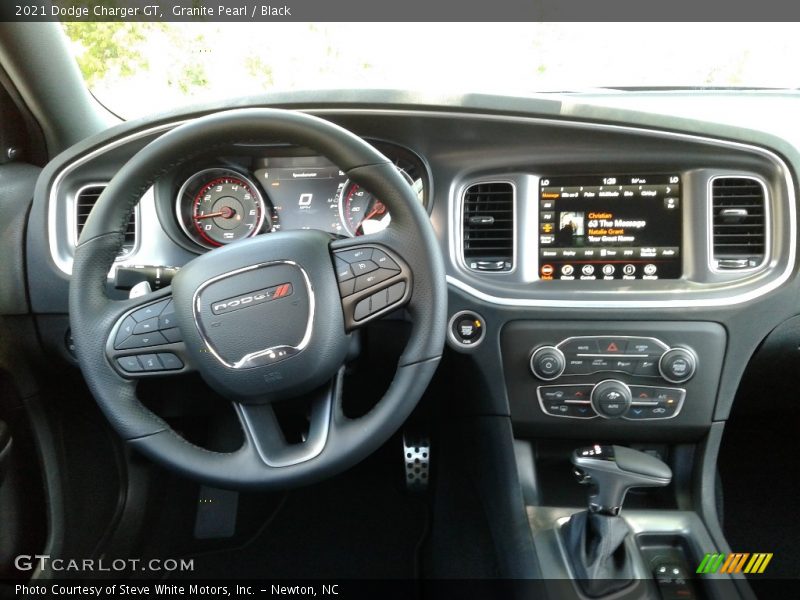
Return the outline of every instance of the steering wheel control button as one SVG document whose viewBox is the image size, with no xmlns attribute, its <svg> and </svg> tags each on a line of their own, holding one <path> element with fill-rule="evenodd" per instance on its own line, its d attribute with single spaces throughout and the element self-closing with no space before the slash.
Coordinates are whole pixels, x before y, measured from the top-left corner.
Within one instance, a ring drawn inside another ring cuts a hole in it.
<svg viewBox="0 0 800 600">
<path fill-rule="evenodd" d="M 160 332 L 147 333 L 149 334 L 133 335 L 130 336 L 117 346 L 119 350 L 141 348 L 151 346 L 168 343 L 166 339 Z"/>
<path fill-rule="evenodd" d="M 387 304 L 392 305 L 398 302 L 402 299 L 405 294 L 406 288 L 406 282 L 399 282 L 394 284 L 387 289 Z"/>
<path fill-rule="evenodd" d="M 132 316 L 137 322 L 141 322 L 151 318 L 159 316 L 170 301 L 170 299 L 166 299 L 144 307 L 134 312 Z"/>
<path fill-rule="evenodd" d="M 176 327 L 177 324 L 175 314 L 174 302 L 171 299 L 168 304 L 161 313 L 159 317 L 159 324 L 158 329 L 167 329 L 171 328 Z"/>
<path fill-rule="evenodd" d="M 476 346 L 484 340 L 486 333 L 486 324 L 484 319 L 478 314 L 473 311 L 460 311 L 451 317 L 448 327 L 448 338 L 456 345 L 463 348 L 471 348 Z"/>
<path fill-rule="evenodd" d="M 362 261 L 367 261 L 371 259 L 373 250 L 372 248 L 358 248 L 356 249 L 341 251 L 337 251 L 336 256 L 341 259 L 350 264 Z"/>
<path fill-rule="evenodd" d="M 129 316 L 123 320 L 117 333 L 114 344 L 117 349 L 124 341 L 133 334 L 137 323 L 133 317 Z"/>
<path fill-rule="evenodd" d="M 631 405 L 632 395 L 630 388 L 623 382 L 616 380 L 606 380 L 597 384 L 594 388 L 591 395 L 591 402 L 593 407 L 598 414 L 607 418 L 616 418 L 624 415 Z"/>
<path fill-rule="evenodd" d="M 184 364 L 175 354 L 171 353 L 160 353 L 157 355 L 163 369 L 166 370 L 179 370 L 183 368 Z"/>
<path fill-rule="evenodd" d="M 400 266 L 384 252 L 378 249 L 373 249 L 371 259 L 378 267 L 395 271 L 400 271 Z"/>
<path fill-rule="evenodd" d="M 157 356 L 154 354 L 145 354 L 138 357 L 145 371 L 158 371 L 162 370 L 162 367 Z"/>
<path fill-rule="evenodd" d="M 553 346 L 543 346 L 534 351 L 530 359 L 530 368 L 533 374 L 538 378 L 545 381 L 557 379 L 564 372 L 566 365 L 566 360 L 564 355 L 561 350 Z"/>
<path fill-rule="evenodd" d="M 335 264 L 337 276 L 337 280 L 341 283 L 352 279 L 354 276 L 353 272 L 349 263 L 342 259 L 337 257 L 335 260 Z"/>
<path fill-rule="evenodd" d="M 354 293 L 355 291 L 356 280 L 354 278 L 350 278 L 350 279 L 339 283 L 340 296 L 344 297 L 348 296 Z"/>
<path fill-rule="evenodd" d="M 376 285 L 396 275 L 397 272 L 386 269 L 379 269 L 367 274 L 358 276 L 355 280 L 355 292 L 361 291 Z"/>
<path fill-rule="evenodd" d="M 125 357 L 121 357 L 117 359 L 117 363 L 122 370 L 126 372 L 133 373 L 139 372 L 143 371 L 143 368 L 136 356 L 127 356 Z"/>
<path fill-rule="evenodd" d="M 695 373 L 697 366 L 697 361 L 693 352 L 683 348 L 672 348 L 663 354 L 659 363 L 659 370 L 663 378 L 671 383 L 682 383 L 688 381 Z"/>
<path fill-rule="evenodd" d="M 161 331 L 161 333 L 167 341 L 167 342 L 172 343 L 179 342 L 183 340 L 180 330 L 176 327 L 172 328 Z"/>
<path fill-rule="evenodd" d="M 354 312 L 354 319 L 357 321 L 363 320 L 365 318 L 370 315 L 370 299 L 369 297 L 362 300 L 356 304 Z"/>
<path fill-rule="evenodd" d="M 159 328 L 159 317 L 153 317 L 148 319 L 137 324 L 133 332 L 135 334 L 143 334 L 158 330 Z"/>
</svg>

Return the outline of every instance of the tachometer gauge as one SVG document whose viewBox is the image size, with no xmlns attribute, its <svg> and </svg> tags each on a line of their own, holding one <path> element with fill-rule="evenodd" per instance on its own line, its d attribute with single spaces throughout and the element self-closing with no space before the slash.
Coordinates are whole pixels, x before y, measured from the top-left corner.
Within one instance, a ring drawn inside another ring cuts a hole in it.
<svg viewBox="0 0 800 600">
<path fill-rule="evenodd" d="M 349 236 L 354 237 L 378 232 L 388 227 L 391 221 L 391 217 L 385 205 L 358 184 L 348 181 L 343 187 L 339 207 L 339 211 L 342 225 Z M 404 170 L 399 170 L 413 188 L 421 202 L 423 202 L 422 189 L 421 185 L 417 185 Z"/>
<path fill-rule="evenodd" d="M 255 184 L 237 172 L 229 169 L 209 169 L 197 173 L 188 179 L 179 190 L 176 206 L 176 211 L 180 225 L 186 234 L 199 245 L 209 248 L 213 248 L 255 235 L 261 231 L 267 217 L 267 208 Z"/>
</svg>

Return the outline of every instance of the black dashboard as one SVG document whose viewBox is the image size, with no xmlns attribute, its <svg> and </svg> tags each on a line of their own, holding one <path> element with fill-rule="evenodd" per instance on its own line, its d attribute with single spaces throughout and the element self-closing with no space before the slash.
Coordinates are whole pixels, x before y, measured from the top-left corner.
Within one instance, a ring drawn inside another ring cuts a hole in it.
<svg viewBox="0 0 800 600">
<path fill-rule="evenodd" d="M 759 141 L 720 125 L 695 133 L 693 121 L 664 128 L 659 119 L 595 108 L 587 118 L 515 110 L 399 106 L 334 106 L 300 107 L 346 128 L 368 140 L 396 164 L 427 209 L 446 261 L 450 294 L 448 344 L 470 367 L 460 385 L 488 390 L 478 410 L 510 415 L 517 431 L 545 436 L 613 434 L 623 439 L 695 439 L 729 412 L 739 379 L 755 348 L 773 328 L 794 314 L 797 213 L 793 172 L 782 141 L 765 134 Z M 360 236 L 386 226 L 391 216 L 382 212 L 379 199 L 351 184 L 328 159 L 277 141 L 273 145 L 214 148 L 168 170 L 144 193 L 132 216 L 129 242 L 116 267 L 140 265 L 180 267 L 208 248 L 283 229 L 316 228 L 338 237 Z M 126 124 L 98 135 L 52 161 L 39 181 L 28 236 L 30 299 L 35 313 L 66 314 L 69 275 L 82 212 L 119 167 L 141 147 L 192 115 L 167 121 Z M 64 323 L 43 328 L 54 346 L 63 345 Z M 609 409 L 607 380 L 624 401 Z M 572 348 L 575 339 L 588 341 L 588 350 Z M 692 367 L 688 379 L 671 372 Z"/>
</svg>

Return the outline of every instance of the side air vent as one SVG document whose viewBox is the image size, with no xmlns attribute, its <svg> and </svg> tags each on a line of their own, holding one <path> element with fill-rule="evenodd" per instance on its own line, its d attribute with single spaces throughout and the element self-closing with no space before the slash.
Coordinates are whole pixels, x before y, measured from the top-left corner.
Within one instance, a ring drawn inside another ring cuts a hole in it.
<svg viewBox="0 0 800 600">
<path fill-rule="evenodd" d="M 764 259 L 766 243 L 766 193 L 763 184 L 756 179 L 745 177 L 720 177 L 712 180 L 713 248 L 713 261 L 719 269 L 744 269 L 758 267 Z"/>
<path fill-rule="evenodd" d="M 76 241 L 80 236 L 82 231 L 88 217 L 96 202 L 106 185 L 102 184 L 93 184 L 82 187 L 78 192 L 75 199 L 76 223 Z M 136 245 L 137 215 L 136 208 L 131 213 L 125 233 L 125 238 L 123 246 L 119 253 L 120 257 L 125 256 L 131 253 Z"/>
<path fill-rule="evenodd" d="M 514 256 L 514 188 L 510 183 L 498 182 L 472 184 L 465 192 L 463 200 L 463 257 L 467 267 L 474 270 L 499 272 L 512 270 Z"/>
</svg>

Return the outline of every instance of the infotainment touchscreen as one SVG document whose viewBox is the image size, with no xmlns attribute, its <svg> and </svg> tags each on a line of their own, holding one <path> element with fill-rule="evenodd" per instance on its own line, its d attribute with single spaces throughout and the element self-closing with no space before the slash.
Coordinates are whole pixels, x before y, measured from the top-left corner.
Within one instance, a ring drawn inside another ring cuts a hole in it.
<svg viewBox="0 0 800 600">
<path fill-rule="evenodd" d="M 676 279 L 682 276 L 681 260 L 682 218 L 680 177 L 676 175 L 602 175 L 545 177 L 540 180 L 539 199 L 539 275 L 542 280 L 635 280 Z"/>
</svg>

